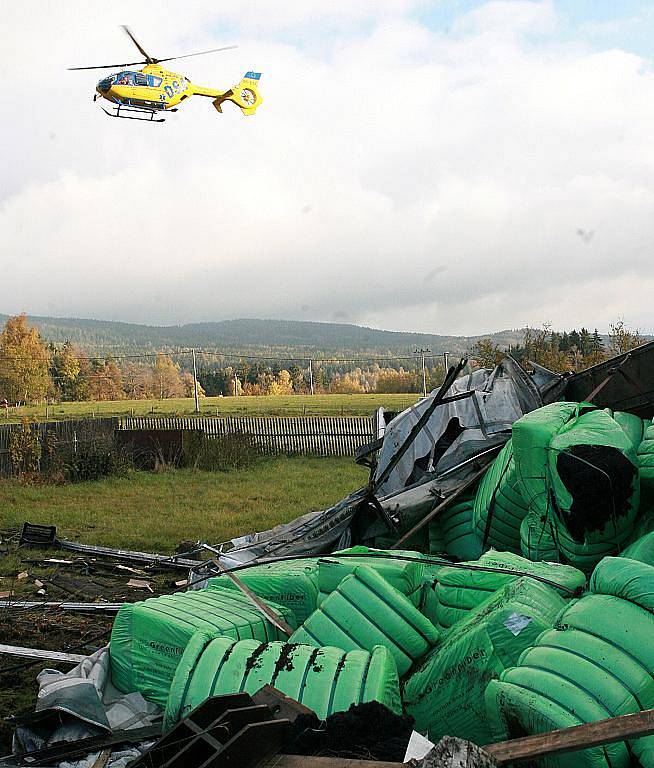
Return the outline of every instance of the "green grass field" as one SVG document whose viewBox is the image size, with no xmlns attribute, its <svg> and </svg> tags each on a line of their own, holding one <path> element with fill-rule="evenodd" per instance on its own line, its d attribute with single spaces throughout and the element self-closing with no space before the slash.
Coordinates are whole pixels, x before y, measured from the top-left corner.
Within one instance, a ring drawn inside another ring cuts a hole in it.
<svg viewBox="0 0 654 768">
<path fill-rule="evenodd" d="M 115 478 L 71 485 L 23 485 L 17 480 L 0 480 L 1 527 L 4 531 L 17 529 L 24 521 L 57 526 L 59 536 L 101 545 L 168 553 L 173 551 L 182 540 L 202 540 L 215 543 L 227 540 L 233 536 L 265 529 L 309 511 L 327 507 L 366 482 L 368 473 L 350 458 L 281 457 L 261 461 L 253 467 L 226 473 L 189 470 L 174 470 L 157 473 L 133 472 L 126 478 Z"/>
<path fill-rule="evenodd" d="M 311 395 L 231 397 L 205 397 L 200 399 L 200 414 L 204 416 L 237 415 L 235 414 L 290 416 L 315 415 L 371 415 L 374 410 L 380 407 L 399 412 L 417 401 L 419 394 L 398 394 L 344 395 L 335 394 L 330 395 Z M 191 398 L 173 398 L 164 400 L 131 400 L 92 402 L 73 402 L 46 406 L 41 405 L 10 408 L 8 420 L 4 412 L 0 410 L 0 423 L 16 422 L 25 417 L 38 420 L 50 419 L 55 420 L 88 417 L 126 415 L 193 415 L 195 401 Z"/>
</svg>

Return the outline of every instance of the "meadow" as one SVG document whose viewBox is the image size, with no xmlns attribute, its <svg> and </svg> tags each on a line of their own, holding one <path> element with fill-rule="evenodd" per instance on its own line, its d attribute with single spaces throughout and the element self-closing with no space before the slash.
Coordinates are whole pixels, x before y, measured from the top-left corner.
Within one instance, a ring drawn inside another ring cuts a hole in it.
<svg viewBox="0 0 654 768">
<path fill-rule="evenodd" d="M 401 411 L 418 400 L 419 394 L 322 394 L 318 395 L 277 395 L 226 397 L 200 397 L 200 416 L 250 415 L 263 416 L 346 415 L 370 415 L 379 407 L 394 411 Z M 36 420 L 60 420 L 73 418 L 141 415 L 168 416 L 186 416 L 194 414 L 195 406 L 193 398 L 173 398 L 160 400 L 130 400 L 67 402 L 50 405 L 32 405 L 9 409 L 8 414 L 0 409 L 0 424 L 20 421 L 25 418 Z"/>
<path fill-rule="evenodd" d="M 350 458 L 297 457 L 263 458 L 250 468 L 225 472 L 206 472 L 188 469 L 169 470 L 158 472 L 130 472 L 128 477 L 65 485 L 26 485 L 15 479 L 0 480 L 1 530 L 15 532 L 24 521 L 57 526 L 59 536 L 93 544 L 167 553 L 173 552 L 182 540 L 202 540 L 212 543 L 225 541 L 235 536 L 268 528 L 291 520 L 307 511 L 326 508 L 366 482 L 368 473 Z"/>
</svg>

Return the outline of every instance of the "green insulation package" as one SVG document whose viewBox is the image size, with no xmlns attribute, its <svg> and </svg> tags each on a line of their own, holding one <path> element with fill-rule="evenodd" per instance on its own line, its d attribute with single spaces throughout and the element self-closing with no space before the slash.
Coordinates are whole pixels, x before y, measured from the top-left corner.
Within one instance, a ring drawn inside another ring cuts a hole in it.
<svg viewBox="0 0 654 768">
<path fill-rule="evenodd" d="M 317 607 L 318 587 L 318 571 L 317 558 L 286 561 L 255 565 L 235 572 L 238 579 L 259 597 L 286 607 L 292 611 L 299 626 Z M 213 588 L 214 586 L 239 589 L 225 574 L 208 579 L 207 588 Z"/>
<path fill-rule="evenodd" d="M 475 496 L 473 525 L 478 538 L 488 546 L 501 550 L 517 553 L 521 553 L 521 540 L 520 531 L 521 525 L 529 510 L 520 490 L 513 454 L 513 443 L 509 440 L 484 475 Z"/>
<path fill-rule="evenodd" d="M 406 597 L 369 566 L 358 566 L 340 582 L 339 587 L 328 595 L 317 610 L 289 637 L 289 642 L 306 644 L 318 647 L 334 646 L 346 651 L 358 649 L 371 650 L 378 645 L 386 647 L 394 658 L 400 676 L 404 675 L 416 661 L 427 653 L 439 641 L 439 632 Z"/>
<path fill-rule="evenodd" d="M 489 681 L 497 678 L 504 669 L 515 664 L 522 652 L 545 630 L 552 627 L 565 602 L 553 589 L 524 577 L 511 582 L 486 600 L 450 631 L 438 646 L 416 668 L 405 682 L 403 696 L 406 712 L 415 718 L 416 729 L 436 742 L 445 735 L 468 739 L 482 746 L 492 740 L 484 703 L 484 691 Z"/>
<path fill-rule="evenodd" d="M 644 427 L 643 438 L 637 450 L 637 455 L 641 481 L 645 498 L 650 504 L 654 499 L 654 423 L 650 422 L 646 422 Z"/>
<path fill-rule="evenodd" d="M 431 524 L 438 529 L 433 535 L 435 542 L 437 534 L 442 543 L 442 549 L 447 555 L 462 560 L 470 560 L 478 558 L 482 553 L 482 543 L 474 530 L 474 497 L 457 499 L 452 505 L 444 509 L 430 524 L 430 538 L 431 536 Z"/>
<path fill-rule="evenodd" d="M 552 521 L 535 513 L 529 513 L 523 520 L 520 527 L 521 551 L 523 556 L 529 560 L 536 561 L 559 562 L 560 558 L 559 550 L 556 541 L 556 532 Z"/>
<path fill-rule="evenodd" d="M 435 586 L 435 591 L 438 604 L 436 610 L 439 629 L 448 629 L 466 616 L 469 611 L 475 608 L 494 592 L 509 581 L 523 575 L 531 575 L 546 581 L 564 597 L 569 598 L 576 591 L 584 587 L 586 580 L 584 574 L 576 568 L 556 563 L 540 562 L 533 562 L 513 553 L 490 550 L 475 561 L 443 567 L 439 570 Z"/>
<path fill-rule="evenodd" d="M 170 685 L 179 662 L 191 637 L 199 628 L 212 636 L 224 635 L 238 640 L 248 638 L 263 642 L 277 640 L 282 635 L 263 616 L 244 595 L 231 589 L 214 588 L 167 595 L 131 604 L 127 603 L 121 607 L 114 622 L 110 643 L 112 682 L 123 693 L 139 691 L 146 700 L 165 706 Z M 288 623 L 295 627 L 294 615 L 285 607 L 268 603 Z"/>
<path fill-rule="evenodd" d="M 260 643 L 255 640 L 236 641 L 226 637 L 214 638 L 199 631 L 190 641 L 179 665 L 171 687 L 165 713 L 164 730 L 168 730 L 206 699 L 212 696 L 241 692 L 253 694 L 266 684 L 270 684 L 283 693 L 310 708 L 322 720 L 334 712 L 345 711 L 353 704 L 377 700 L 399 715 L 402 710 L 397 669 L 392 655 L 379 645 L 370 652 L 359 650 L 347 652 L 331 647 L 316 648 L 312 646 L 282 642 Z"/>
<path fill-rule="evenodd" d="M 634 541 L 625 548 L 621 554 L 621 557 L 632 559 L 654 566 L 654 531 L 650 531 Z"/>
<path fill-rule="evenodd" d="M 654 708 L 654 567 L 624 558 L 609 557 L 601 561 L 592 575 L 588 593 L 568 605 L 559 615 L 555 628 L 544 633 L 520 657 L 516 665 L 502 673 L 499 680 L 490 682 L 486 691 L 487 710 L 495 738 L 502 739 L 538 733 Z M 628 768 L 632 764 L 630 751 L 643 768 L 654 768 L 654 737 L 645 737 L 627 744 L 623 742 L 544 758 L 540 764 L 557 768 L 577 768 L 579 764 L 598 768 Z"/>
<path fill-rule="evenodd" d="M 512 440 L 515 465 L 521 491 L 531 513 L 552 523 L 555 531 L 554 539 L 562 559 L 587 572 L 605 555 L 619 552 L 631 537 L 640 497 L 639 464 L 634 443 L 637 426 L 626 414 L 619 415 L 620 424 L 608 411 L 596 409 L 592 404 L 563 402 L 550 404 L 525 415 L 512 425 Z"/>
<path fill-rule="evenodd" d="M 329 593 L 337 589 L 342 580 L 360 565 L 368 566 L 374 570 L 396 589 L 409 598 L 414 605 L 419 604 L 425 565 L 421 562 L 422 554 L 416 551 L 394 550 L 378 550 L 359 545 L 321 558 L 318 562 L 318 586 L 321 593 Z M 399 556 L 407 556 L 410 560 L 400 560 Z M 338 554 L 343 554 L 347 557 L 338 558 Z"/>
<path fill-rule="evenodd" d="M 646 423 L 639 417 L 631 413 L 616 411 L 611 414 L 610 409 L 605 409 L 621 427 L 636 450 L 638 449 L 643 439 Z"/>
</svg>

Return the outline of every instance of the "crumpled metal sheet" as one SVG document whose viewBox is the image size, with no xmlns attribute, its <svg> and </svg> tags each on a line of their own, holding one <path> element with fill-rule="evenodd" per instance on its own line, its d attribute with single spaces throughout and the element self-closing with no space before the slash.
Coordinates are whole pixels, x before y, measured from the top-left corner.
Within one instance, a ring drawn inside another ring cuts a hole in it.
<svg viewBox="0 0 654 768">
<path fill-rule="evenodd" d="M 382 499 L 400 491 L 416 479 L 414 469 L 419 459 L 424 468 L 425 481 L 429 475 L 433 478 L 489 447 L 508 438 L 513 423 L 525 413 L 543 405 L 538 391 L 515 361 L 508 359 L 493 369 L 480 369 L 455 381 L 448 391 L 447 396 L 473 391 L 471 397 L 443 404 L 436 408 L 429 420 L 383 484 L 378 489 L 378 497 Z M 386 428 L 375 477 L 379 477 L 405 440 L 420 417 L 429 406 L 435 396 L 435 392 L 397 416 Z M 457 419 L 463 430 L 441 457 L 433 456 L 434 447 L 452 419 Z"/>
</svg>

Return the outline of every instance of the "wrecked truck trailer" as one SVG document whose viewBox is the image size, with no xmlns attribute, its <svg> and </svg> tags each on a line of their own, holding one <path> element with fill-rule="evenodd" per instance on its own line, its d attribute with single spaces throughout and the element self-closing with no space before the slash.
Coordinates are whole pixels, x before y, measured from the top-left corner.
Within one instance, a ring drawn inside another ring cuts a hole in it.
<svg viewBox="0 0 654 768">
<path fill-rule="evenodd" d="M 481 369 L 462 376 L 468 360 L 463 359 L 449 370 L 441 387 L 398 415 L 384 428 L 382 436 L 359 452 L 358 461 L 371 467 L 369 483 L 326 510 L 308 513 L 286 524 L 238 538 L 221 545 L 220 562 L 226 567 L 282 556 L 318 554 L 360 543 L 372 543 L 375 538 L 389 534 L 397 538 L 486 467 L 510 437 L 512 424 L 523 415 L 543 405 L 540 387 L 559 380 L 555 375 L 543 376 L 540 386 L 513 358 L 507 357 L 493 369 Z M 192 570 L 191 581 L 202 585 L 201 576 L 215 570 L 211 564 Z"/>
<path fill-rule="evenodd" d="M 507 355 L 494 369 L 483 369 L 462 375 L 467 363 L 465 359 L 449 370 L 441 388 L 399 414 L 380 430 L 379 438 L 358 451 L 357 461 L 370 467 L 370 483 L 326 510 L 308 513 L 289 523 L 226 542 L 221 547 L 220 561 L 227 567 L 280 556 L 318 554 L 360 543 L 371 544 L 377 540 L 396 541 L 431 513 L 440 513 L 468 481 L 482 473 L 509 439 L 513 423 L 526 414 L 557 401 L 592 401 L 596 406 L 648 418 L 654 415 L 654 341 L 578 373 L 558 374 L 531 362 L 529 373 L 514 359 Z M 207 570 L 205 566 L 190 576 L 192 581 Z M 654 465 L 654 439 L 652 434 L 652 461 Z M 654 467 L 651 473 L 654 486 Z"/>
</svg>

